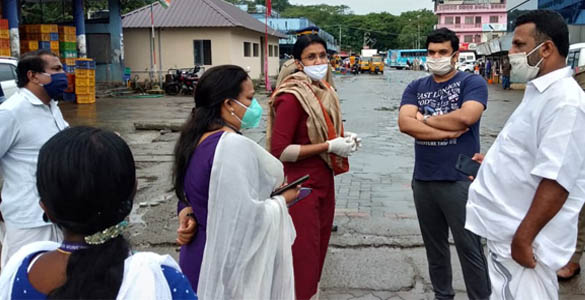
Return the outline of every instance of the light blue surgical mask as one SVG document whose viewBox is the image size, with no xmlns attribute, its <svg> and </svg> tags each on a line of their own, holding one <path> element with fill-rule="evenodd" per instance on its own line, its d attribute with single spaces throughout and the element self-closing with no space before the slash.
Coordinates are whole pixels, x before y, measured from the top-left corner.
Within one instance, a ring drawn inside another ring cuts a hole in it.
<svg viewBox="0 0 585 300">
<path fill-rule="evenodd" d="M 253 98 L 250 106 L 246 106 L 237 100 L 235 99 L 231 99 L 246 109 L 246 113 L 244 115 L 241 120 L 235 113 L 231 114 L 238 119 L 241 123 L 241 128 L 245 129 L 254 128 L 258 127 L 263 113 L 263 109 L 255 98 Z"/>
</svg>

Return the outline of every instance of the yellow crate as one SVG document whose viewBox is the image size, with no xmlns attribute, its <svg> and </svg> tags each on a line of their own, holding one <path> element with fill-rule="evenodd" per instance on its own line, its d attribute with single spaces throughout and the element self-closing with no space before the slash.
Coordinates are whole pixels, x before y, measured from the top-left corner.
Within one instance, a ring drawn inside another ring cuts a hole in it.
<svg viewBox="0 0 585 300">
<path fill-rule="evenodd" d="M 0 48 L 0 56 L 11 56 L 11 50 L 6 48 Z"/>
<path fill-rule="evenodd" d="M 91 104 L 96 102 L 96 100 L 95 93 L 90 93 L 86 94 L 76 94 L 77 102 L 79 104 Z"/>
<path fill-rule="evenodd" d="M 5 29 L 0 29 L 0 38 L 3 39 L 9 39 L 10 37 L 9 30 Z"/>
<path fill-rule="evenodd" d="M 91 69 L 76 69 L 75 72 L 76 78 L 86 78 L 95 79 L 95 70 Z M 75 65 L 75 63 L 72 64 Z M 75 59 L 78 60 L 80 59 Z"/>
<path fill-rule="evenodd" d="M 88 86 L 78 85 L 81 83 L 76 80 L 75 85 L 75 93 L 78 94 L 86 94 L 95 93 L 95 86 Z"/>
<path fill-rule="evenodd" d="M 69 66 L 75 66 L 75 60 L 77 59 L 73 58 L 62 58 L 62 63 L 63 63 Z"/>
<path fill-rule="evenodd" d="M 59 36 L 59 40 L 62 42 L 76 42 L 76 35 L 72 35 L 68 34 L 67 35 L 61 34 Z"/>
<path fill-rule="evenodd" d="M 86 87 L 93 88 L 95 91 L 95 79 L 91 78 L 80 78 L 76 77 L 75 80 L 75 85 L 79 87 Z M 87 93 L 85 92 L 79 92 L 82 93 Z"/>
<path fill-rule="evenodd" d="M 58 53 L 59 47 L 59 41 L 51 41 L 50 44 L 50 49 L 53 50 L 57 50 Z"/>
<path fill-rule="evenodd" d="M 58 25 L 54 24 L 41 24 L 40 27 L 40 33 L 58 33 Z"/>
<path fill-rule="evenodd" d="M 30 41 L 22 41 L 21 44 L 25 48 L 31 50 L 37 50 L 39 45 L 38 46 L 38 41 L 28 40 Z"/>
<path fill-rule="evenodd" d="M 62 35 L 76 35 L 76 27 L 72 26 L 59 26 L 59 34 Z"/>
</svg>

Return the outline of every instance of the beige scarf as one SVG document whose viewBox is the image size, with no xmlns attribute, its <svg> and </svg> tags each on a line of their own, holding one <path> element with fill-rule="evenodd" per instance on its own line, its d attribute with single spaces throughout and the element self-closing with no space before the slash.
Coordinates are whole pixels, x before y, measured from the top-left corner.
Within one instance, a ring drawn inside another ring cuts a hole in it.
<svg viewBox="0 0 585 300">
<path fill-rule="evenodd" d="M 309 138 L 312 144 L 316 144 L 323 143 L 332 138 L 329 131 L 328 122 L 323 112 L 324 109 L 329 116 L 334 131 L 335 137 L 343 136 L 343 128 L 341 112 L 338 96 L 334 89 L 324 81 L 320 81 L 318 85 L 313 84 L 311 79 L 303 72 L 296 72 L 285 78 L 272 95 L 269 101 L 270 109 L 270 113 L 267 126 L 267 147 L 270 148 L 271 144 L 272 126 L 275 116 L 273 105 L 278 96 L 282 94 L 289 93 L 295 96 L 308 116 L 307 123 Z M 340 165 L 341 162 L 333 161 L 332 156 L 327 153 L 323 153 L 319 156 L 327 163 L 330 168 L 335 170 L 334 165 Z"/>
</svg>

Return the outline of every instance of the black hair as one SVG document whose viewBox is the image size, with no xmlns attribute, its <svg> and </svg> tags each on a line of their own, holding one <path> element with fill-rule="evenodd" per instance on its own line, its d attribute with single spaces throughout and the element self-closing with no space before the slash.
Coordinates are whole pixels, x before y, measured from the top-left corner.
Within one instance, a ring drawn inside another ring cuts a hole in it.
<svg viewBox="0 0 585 300">
<path fill-rule="evenodd" d="M 115 133 L 91 127 L 72 127 L 59 132 L 44 144 L 39 153 L 37 169 L 37 187 L 40 198 L 52 222 L 72 233 L 83 235 L 91 235 L 121 222 L 130 213 L 136 189 L 136 177 L 134 160 L 128 145 Z M 49 295 L 49 299 L 115 299 L 123 280 L 124 262 L 130 252 L 129 244 L 123 236 L 119 236 L 99 245 L 93 245 L 86 249 L 75 251 L 70 255 L 66 270 L 66 281 L 64 285 L 52 291 Z"/>
<path fill-rule="evenodd" d="M 425 47 L 427 50 L 430 43 L 442 43 L 448 41 L 450 41 L 454 53 L 459 50 L 459 39 L 455 33 L 447 28 L 440 28 L 431 32 L 427 37 Z"/>
<path fill-rule="evenodd" d="M 532 10 L 518 17 L 515 25 L 516 27 L 525 24 L 531 23 L 535 24 L 534 37 L 537 44 L 539 44 L 547 40 L 552 40 L 558 50 L 560 55 L 564 57 L 567 57 L 569 50 L 569 33 L 567 24 L 560 14 L 551 10 Z"/>
<path fill-rule="evenodd" d="M 250 78 L 247 73 L 241 67 L 233 65 L 222 65 L 210 69 L 204 73 L 198 82 L 194 93 L 195 107 L 187 120 L 182 127 L 179 139 L 175 146 L 174 153 L 173 184 L 175 192 L 180 201 L 187 201 L 184 195 L 184 182 L 186 173 L 192 156 L 203 134 L 207 132 L 219 129 L 226 125 L 221 116 L 221 109 L 222 105 L 226 99 L 237 99 L 242 90 L 242 83 Z"/>
<path fill-rule="evenodd" d="M 28 75 L 28 71 L 39 72 L 45 72 L 46 64 L 45 60 L 41 57 L 44 55 L 49 55 L 57 57 L 55 54 L 48 50 L 44 49 L 40 49 L 35 51 L 27 53 L 21 56 L 18 62 L 16 70 L 17 74 L 17 86 L 22 89 L 29 82 Z"/>
<path fill-rule="evenodd" d="M 304 49 L 313 44 L 318 43 L 322 45 L 323 45 L 324 49 L 327 50 L 327 45 L 326 43 L 319 35 L 315 34 L 311 34 L 307 35 L 302 35 L 298 37 L 296 42 L 293 47 L 293 57 L 297 60 L 301 60 L 301 56 Z"/>
</svg>

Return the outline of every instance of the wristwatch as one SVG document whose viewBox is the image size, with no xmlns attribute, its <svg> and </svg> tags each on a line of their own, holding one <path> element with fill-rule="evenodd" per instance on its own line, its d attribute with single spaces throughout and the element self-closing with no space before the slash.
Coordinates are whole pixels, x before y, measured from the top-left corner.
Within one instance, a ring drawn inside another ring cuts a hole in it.
<svg viewBox="0 0 585 300">
<path fill-rule="evenodd" d="M 431 115 L 424 115 L 423 119 L 423 123 L 427 124 L 425 123 L 427 123 L 427 119 L 431 117 Z"/>
</svg>

